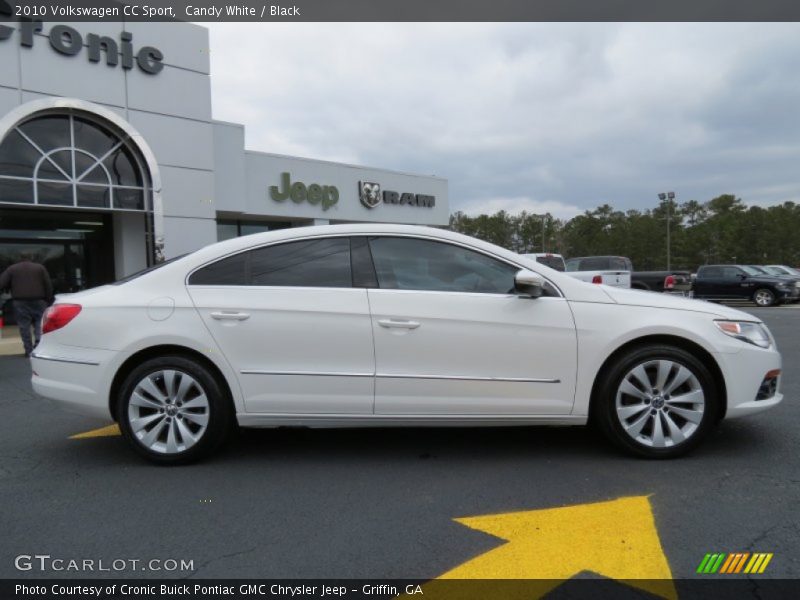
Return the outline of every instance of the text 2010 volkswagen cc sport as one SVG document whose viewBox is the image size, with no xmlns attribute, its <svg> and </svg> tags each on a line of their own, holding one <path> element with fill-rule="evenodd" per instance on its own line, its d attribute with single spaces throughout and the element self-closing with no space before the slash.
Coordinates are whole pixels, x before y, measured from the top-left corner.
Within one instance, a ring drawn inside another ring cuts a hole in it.
<svg viewBox="0 0 800 600">
<path fill-rule="evenodd" d="M 781 357 L 766 326 L 750 314 L 707 302 L 581 282 L 530 259 L 473 238 L 433 228 L 393 225 L 337 225 L 280 230 L 220 242 L 116 284 L 61 296 L 45 315 L 43 339 L 32 357 L 34 391 L 88 414 L 117 420 L 125 437 L 142 456 L 161 463 L 186 462 L 210 453 L 234 427 L 307 426 L 311 427 L 572 424 L 596 423 L 611 440 L 628 451 L 651 458 L 674 457 L 696 446 L 720 419 L 752 414 L 779 404 Z"/>
</svg>

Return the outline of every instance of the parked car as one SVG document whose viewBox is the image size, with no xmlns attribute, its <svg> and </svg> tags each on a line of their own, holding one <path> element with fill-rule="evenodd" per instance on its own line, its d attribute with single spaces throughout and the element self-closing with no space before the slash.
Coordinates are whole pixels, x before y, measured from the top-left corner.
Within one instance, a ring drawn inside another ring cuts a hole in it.
<svg viewBox="0 0 800 600">
<path fill-rule="evenodd" d="M 772 274 L 779 275 L 784 275 L 795 276 L 800 277 L 800 270 L 784 265 L 767 265 L 763 267 Z"/>
<path fill-rule="evenodd" d="M 796 283 L 783 277 L 765 274 L 747 265 L 704 265 L 699 268 L 695 279 L 693 292 L 695 298 L 715 300 L 747 299 L 753 301 L 756 305 L 764 307 L 796 300 L 800 297 L 800 283 Z"/>
<path fill-rule="evenodd" d="M 453 232 L 416 226 L 365 224 L 284 229 L 226 240 L 115 284 L 60 296 L 44 317 L 42 340 L 31 358 L 35 392 L 86 414 L 118 421 L 125 440 L 144 457 L 158 463 L 190 462 L 215 450 L 234 427 L 321 427 L 481 425 L 580 425 L 592 420 L 613 442 L 632 453 L 653 458 L 675 457 L 700 444 L 720 419 L 754 414 L 779 404 L 781 357 L 766 326 L 753 316 L 725 306 L 664 295 L 587 284 L 503 248 Z"/>
<path fill-rule="evenodd" d="M 631 288 L 631 273 L 633 269 L 631 262 L 628 258 L 616 256 L 593 256 L 572 258 L 566 261 L 566 271 L 568 275 L 577 279 L 591 283 L 608 285 L 614 287 Z"/>
<path fill-rule="evenodd" d="M 800 288 L 800 276 L 796 276 L 779 273 L 780 274 L 772 273 L 766 266 L 756 265 L 746 265 L 763 275 L 780 277 L 781 278 L 792 283 L 795 287 Z M 798 296 L 788 301 L 788 302 L 795 303 L 800 302 L 800 296 Z"/>
<path fill-rule="evenodd" d="M 528 254 L 523 254 L 523 256 L 535 259 L 538 263 L 543 264 L 560 272 L 564 272 L 566 268 L 565 262 L 563 256 L 559 254 L 547 253 L 530 253 Z"/>
<path fill-rule="evenodd" d="M 640 272 L 634 271 L 631 276 L 631 288 L 656 292 L 669 293 L 686 296 L 692 296 L 692 274 L 688 271 L 674 271 L 650 271 Z"/>
</svg>

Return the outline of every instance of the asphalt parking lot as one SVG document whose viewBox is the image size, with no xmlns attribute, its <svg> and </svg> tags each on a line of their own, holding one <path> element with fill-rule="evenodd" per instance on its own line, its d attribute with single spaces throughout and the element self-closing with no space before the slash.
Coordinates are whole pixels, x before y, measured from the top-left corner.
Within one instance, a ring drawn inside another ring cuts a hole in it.
<svg viewBox="0 0 800 600">
<path fill-rule="evenodd" d="M 784 357 L 783 404 L 769 412 L 746 419 L 723 422 L 710 440 L 690 456 L 672 461 L 652 462 L 623 456 L 586 428 L 243 431 L 216 459 L 188 467 L 160 468 L 143 462 L 116 436 L 69 440 L 70 436 L 107 424 L 56 410 L 30 390 L 28 361 L 21 357 L 0 357 L 0 469 L 3 534 L 0 538 L 0 577 L 107 576 L 103 573 L 19 572 L 14 565 L 16 555 L 44 553 L 65 559 L 192 559 L 194 568 L 176 572 L 147 572 L 146 577 L 383 578 L 434 578 L 468 564 L 479 570 L 482 557 L 502 544 L 482 523 L 459 523 L 453 519 L 630 499 L 651 511 L 663 553 L 674 578 L 693 577 L 706 552 L 766 552 L 774 555 L 762 578 L 800 578 L 800 372 L 800 310 L 793 308 L 747 309 L 769 324 Z M 596 551 L 566 530 L 562 539 L 550 538 L 546 550 L 578 557 L 578 565 L 591 572 Z M 536 560 L 507 571 L 508 576 L 553 577 L 547 560 Z M 591 507 L 568 520 L 604 514 Z M 136 569 L 109 575 L 142 576 Z M 560 518 L 550 513 L 536 513 L 535 519 Z"/>
</svg>

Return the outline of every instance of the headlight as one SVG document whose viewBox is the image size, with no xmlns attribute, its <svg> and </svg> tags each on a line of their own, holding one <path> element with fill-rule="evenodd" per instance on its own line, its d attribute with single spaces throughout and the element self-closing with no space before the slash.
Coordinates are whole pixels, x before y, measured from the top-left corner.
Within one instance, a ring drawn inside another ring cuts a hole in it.
<svg viewBox="0 0 800 600">
<path fill-rule="evenodd" d="M 743 321 L 734 321 L 718 320 L 714 323 L 722 332 L 730 336 L 763 348 L 769 348 L 772 342 L 768 330 L 763 324 Z"/>
</svg>

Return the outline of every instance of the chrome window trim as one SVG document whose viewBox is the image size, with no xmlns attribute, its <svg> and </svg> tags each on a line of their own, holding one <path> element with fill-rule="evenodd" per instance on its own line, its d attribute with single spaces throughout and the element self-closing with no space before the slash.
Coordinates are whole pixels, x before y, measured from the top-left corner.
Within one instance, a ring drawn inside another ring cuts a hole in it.
<svg viewBox="0 0 800 600">
<path fill-rule="evenodd" d="M 285 376 L 314 376 L 337 377 L 356 377 L 360 378 L 369 377 L 374 377 L 374 373 L 357 373 L 335 372 L 322 372 L 300 371 L 278 371 L 270 370 L 248 369 L 244 369 L 240 371 L 241 374 L 262 375 Z"/>
<path fill-rule="evenodd" d="M 530 268 L 487 251 L 461 242 L 415 233 L 391 233 L 381 232 L 367 233 L 361 232 L 353 233 L 342 233 L 314 234 L 288 239 L 278 240 L 233 251 L 225 255 L 209 260 L 202 264 L 195 267 L 185 276 L 184 283 L 187 287 L 197 287 L 254 288 L 258 287 L 271 289 L 280 287 L 292 289 L 318 287 L 320 286 L 249 286 L 217 284 L 213 285 L 204 285 L 190 284 L 189 279 L 198 270 L 214 263 L 248 251 L 256 250 L 283 243 L 288 243 L 322 238 L 355 237 L 399 237 L 417 239 L 454 245 L 483 255 L 503 263 L 517 268 L 530 270 Z M 498 294 L 475 292 L 467 292 L 432 290 L 403 290 L 384 288 L 355 288 L 351 287 L 342 288 L 325 287 L 324 289 L 362 289 L 401 292 L 415 292 L 461 294 L 471 294 L 515 297 L 515 294 Z M 554 288 L 560 298 L 564 298 L 564 294 L 557 284 L 541 273 L 534 271 Z"/>
<path fill-rule="evenodd" d="M 554 384 L 561 383 L 561 379 L 553 378 L 529 378 L 450 375 L 408 374 L 372 373 L 322 372 L 300 371 L 284 371 L 249 369 L 242 369 L 240 374 L 283 376 L 312 376 L 335 377 L 353 377 L 357 378 L 372 377 L 394 379 L 414 379 L 460 381 L 503 382 L 522 383 L 539 383 Z"/>
</svg>

